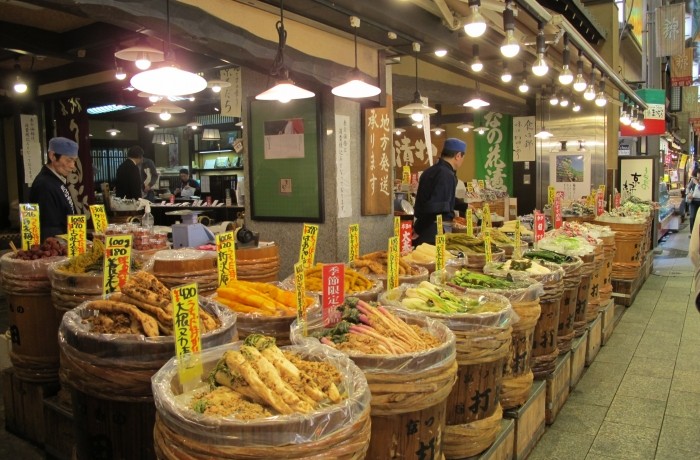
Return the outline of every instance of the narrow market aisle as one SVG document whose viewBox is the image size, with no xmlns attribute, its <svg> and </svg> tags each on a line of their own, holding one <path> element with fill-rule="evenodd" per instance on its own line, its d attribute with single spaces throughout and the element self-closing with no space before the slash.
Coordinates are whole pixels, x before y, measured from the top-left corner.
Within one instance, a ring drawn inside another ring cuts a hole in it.
<svg viewBox="0 0 700 460">
<path fill-rule="evenodd" d="M 553 424 L 549 427 L 529 458 L 533 460 L 562 460 L 653 459 L 666 460 L 698 458 L 700 443 L 700 315 L 695 306 L 691 290 L 694 270 L 687 254 L 689 240 L 687 228 L 671 236 L 656 249 L 652 275 L 647 280 L 631 307 L 627 308 L 606 345 L 602 347 L 594 362 L 587 369 Z"/>
</svg>

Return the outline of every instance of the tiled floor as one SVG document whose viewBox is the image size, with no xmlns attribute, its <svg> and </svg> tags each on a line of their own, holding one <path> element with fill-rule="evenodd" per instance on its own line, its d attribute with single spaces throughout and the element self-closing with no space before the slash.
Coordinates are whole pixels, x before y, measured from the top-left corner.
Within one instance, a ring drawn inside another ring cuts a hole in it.
<svg viewBox="0 0 700 460">
<path fill-rule="evenodd" d="M 533 460 L 580 460 L 636 459 L 683 460 L 700 458 L 700 314 L 695 307 L 691 289 L 694 270 L 687 256 L 689 238 L 687 229 L 668 237 L 656 250 L 653 273 L 647 280 L 632 306 L 626 309 L 612 336 L 586 371 L 552 426 L 549 427 L 529 458 Z"/>
<path fill-rule="evenodd" d="M 695 308 L 691 294 L 693 269 L 687 256 L 688 234 L 685 230 L 671 236 L 658 248 L 654 263 L 654 274 L 648 279 L 631 307 L 626 310 L 608 343 L 602 347 L 594 362 L 586 371 L 553 425 L 549 427 L 529 458 L 533 460 L 584 460 L 636 459 L 685 460 L 700 458 L 700 314 Z M 3 407 L 0 399 L 0 459 L 40 460 L 44 458 L 43 451 L 4 431 Z M 0 307 L 0 326 L 7 325 L 6 313 Z"/>
</svg>

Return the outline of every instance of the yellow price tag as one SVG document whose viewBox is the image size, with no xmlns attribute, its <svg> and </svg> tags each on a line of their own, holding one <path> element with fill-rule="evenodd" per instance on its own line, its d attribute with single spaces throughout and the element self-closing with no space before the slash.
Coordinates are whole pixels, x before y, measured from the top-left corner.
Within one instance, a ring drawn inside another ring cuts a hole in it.
<svg viewBox="0 0 700 460">
<path fill-rule="evenodd" d="M 92 218 L 94 231 L 100 233 L 104 233 L 108 225 L 108 221 L 106 215 L 104 205 L 90 205 L 89 207 Z"/>
<path fill-rule="evenodd" d="M 438 235 L 443 235 L 444 233 L 443 223 L 443 219 L 441 214 L 438 214 L 436 218 L 437 234 Z"/>
<path fill-rule="evenodd" d="M 466 214 L 466 225 L 467 229 L 466 232 L 468 236 L 472 237 L 474 236 L 473 221 L 473 213 L 472 209 L 467 209 Z"/>
<path fill-rule="evenodd" d="M 40 234 L 39 204 L 22 203 L 19 205 L 21 232 L 21 245 L 23 250 L 29 250 L 34 245 L 41 245 Z"/>
<path fill-rule="evenodd" d="M 294 274 L 296 298 L 297 320 L 303 327 L 303 333 L 305 337 L 307 333 L 306 315 L 305 292 L 305 265 L 301 262 L 294 265 Z"/>
<path fill-rule="evenodd" d="M 314 265 L 316 246 L 318 234 L 319 226 L 314 224 L 304 224 L 299 256 L 299 261 L 303 263 L 304 267 L 310 267 Z"/>
<path fill-rule="evenodd" d="M 484 242 L 485 256 L 486 262 L 489 263 L 493 261 L 492 256 L 491 239 L 489 230 L 485 232 L 483 239 L 484 237 Z"/>
<path fill-rule="evenodd" d="M 485 184 L 484 180 L 478 180 L 478 185 L 481 190 L 484 190 L 485 188 Z"/>
<path fill-rule="evenodd" d="M 553 205 L 556 194 L 556 191 L 554 186 L 550 185 L 549 187 L 548 185 L 548 203 L 549 205 Z"/>
<path fill-rule="evenodd" d="M 219 287 L 223 287 L 227 286 L 229 282 L 237 280 L 237 267 L 235 245 L 235 232 L 226 232 L 216 235 L 217 259 L 218 285 Z"/>
<path fill-rule="evenodd" d="M 599 185 L 598 190 L 602 195 L 604 198 L 605 196 L 606 190 L 606 186 L 604 184 L 600 184 L 602 185 Z"/>
<path fill-rule="evenodd" d="M 393 237 L 389 238 L 387 266 L 387 289 L 390 290 L 398 287 L 399 263 L 399 237 Z"/>
<path fill-rule="evenodd" d="M 173 326 L 175 338 L 176 354 L 178 362 L 178 371 L 180 382 L 183 387 L 188 387 L 190 383 L 199 382 L 203 373 L 203 368 L 200 357 L 202 351 L 198 294 L 198 287 L 197 282 L 185 285 L 179 286 L 171 290 L 171 299 L 173 311 Z"/>
<path fill-rule="evenodd" d="M 131 259 L 132 235 L 107 235 L 105 243 L 105 253 L 103 271 L 103 296 L 119 290 L 128 281 Z"/>
<path fill-rule="evenodd" d="M 521 258 L 522 254 L 521 241 L 521 224 L 519 219 L 516 219 L 515 226 L 515 233 L 514 254 L 512 258 L 517 259 Z"/>
<path fill-rule="evenodd" d="M 399 237 L 400 235 L 400 228 L 401 224 L 400 217 L 396 216 L 394 219 L 393 226 L 394 224 L 393 231 L 393 236 L 395 237 Z"/>
<path fill-rule="evenodd" d="M 350 224 L 349 227 L 348 252 L 349 263 L 360 257 L 359 244 L 359 232 L 360 234 L 359 224 Z"/>
<path fill-rule="evenodd" d="M 466 185 L 467 192 L 472 193 L 474 192 L 474 187 L 472 182 L 468 182 L 464 185 Z"/>
<path fill-rule="evenodd" d="M 445 266 L 445 249 L 446 239 L 445 235 L 440 235 L 436 237 L 436 270 L 444 270 Z"/>
<path fill-rule="evenodd" d="M 67 222 L 67 231 L 68 229 L 67 238 L 68 243 L 67 246 L 68 251 L 67 253 L 68 257 L 73 257 L 86 252 L 86 239 L 87 215 L 69 215 Z"/>
<path fill-rule="evenodd" d="M 482 210 L 482 232 L 485 228 L 487 230 L 491 228 L 492 228 L 491 216 L 490 209 L 488 203 L 484 203 Z"/>
<path fill-rule="evenodd" d="M 410 184 L 411 178 L 411 171 L 410 166 L 406 165 L 404 165 L 402 169 L 402 183 L 405 184 Z"/>
</svg>

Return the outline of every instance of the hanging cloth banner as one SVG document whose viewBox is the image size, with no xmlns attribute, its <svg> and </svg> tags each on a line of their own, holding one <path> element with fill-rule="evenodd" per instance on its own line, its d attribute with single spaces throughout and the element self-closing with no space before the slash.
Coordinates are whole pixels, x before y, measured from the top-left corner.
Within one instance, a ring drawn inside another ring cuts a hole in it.
<svg viewBox="0 0 700 460">
<path fill-rule="evenodd" d="M 644 123 L 645 127 L 643 131 L 638 131 L 630 126 L 620 125 L 620 136 L 638 137 L 642 136 L 657 135 L 665 133 L 666 129 L 665 114 L 665 91 L 662 89 L 640 89 L 635 92 L 648 106 L 644 113 Z"/>
<path fill-rule="evenodd" d="M 694 48 L 685 48 L 683 53 L 672 57 L 671 62 L 671 85 L 674 86 L 685 86 L 683 87 L 691 86 L 692 82 L 693 49 Z"/>
<path fill-rule="evenodd" d="M 673 56 L 679 55 L 683 53 L 685 48 L 685 38 L 684 27 L 685 19 L 684 12 L 685 2 L 657 7 L 655 11 L 656 15 L 655 27 L 656 43 L 656 57 Z"/>
<path fill-rule="evenodd" d="M 700 112 L 700 104 L 698 104 L 698 86 L 687 86 L 682 88 L 682 111 L 690 114 L 694 112 Z"/>
<path fill-rule="evenodd" d="M 512 195 L 513 138 L 512 133 L 512 116 L 494 112 L 488 112 L 476 119 L 477 126 L 484 126 L 488 130 L 482 135 L 475 135 L 476 165 L 476 178 L 484 181 L 490 185 L 490 189 L 504 191 Z"/>
</svg>

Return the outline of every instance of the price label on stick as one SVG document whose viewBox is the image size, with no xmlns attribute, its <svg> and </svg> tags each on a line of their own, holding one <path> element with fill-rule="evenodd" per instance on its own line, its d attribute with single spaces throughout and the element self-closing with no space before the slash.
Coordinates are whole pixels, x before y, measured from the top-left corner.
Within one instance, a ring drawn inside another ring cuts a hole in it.
<svg viewBox="0 0 700 460">
<path fill-rule="evenodd" d="M 235 246 L 235 232 L 226 232 L 216 235 L 217 259 L 218 285 L 220 287 L 225 287 L 229 282 L 237 280 L 237 268 Z"/>
<path fill-rule="evenodd" d="M 466 232 L 467 236 L 472 237 L 474 236 L 473 214 L 473 213 L 472 209 L 467 209 L 466 214 L 466 228 L 467 226 Z"/>
<path fill-rule="evenodd" d="M 396 237 L 400 236 L 401 221 L 400 217 L 396 216 L 395 218 L 394 216 L 393 227 L 393 236 Z"/>
<path fill-rule="evenodd" d="M 440 235 L 436 237 L 436 270 L 444 270 L 445 266 L 445 245 L 446 239 L 445 235 Z"/>
<path fill-rule="evenodd" d="M 487 202 L 483 205 L 482 212 L 482 231 L 487 230 L 492 228 L 492 226 L 490 208 Z"/>
<path fill-rule="evenodd" d="M 29 250 L 34 245 L 41 245 L 40 233 L 39 204 L 34 204 L 22 203 L 19 205 L 21 232 L 21 245 L 23 250 Z"/>
<path fill-rule="evenodd" d="M 67 220 L 68 242 L 67 253 L 68 257 L 73 257 L 86 252 L 86 237 L 87 215 L 69 215 Z"/>
<path fill-rule="evenodd" d="M 318 234 L 319 226 L 312 224 L 304 224 L 299 256 L 299 261 L 303 263 L 304 267 L 310 267 L 314 265 L 316 246 Z"/>
<path fill-rule="evenodd" d="M 92 218 L 94 231 L 100 233 L 104 233 L 108 225 L 108 221 L 106 215 L 104 205 L 90 205 L 89 207 Z"/>
<path fill-rule="evenodd" d="M 481 190 L 485 190 L 485 184 L 484 180 L 478 180 L 478 185 Z"/>
<path fill-rule="evenodd" d="M 548 185 L 548 204 L 551 205 L 553 204 L 556 194 L 556 191 L 554 186 L 550 185 L 549 187 Z"/>
<path fill-rule="evenodd" d="M 410 184 L 411 178 L 411 173 L 410 166 L 406 165 L 402 167 L 402 184 Z"/>
<path fill-rule="evenodd" d="M 535 220 L 534 224 L 535 226 L 535 242 L 539 242 L 544 236 L 545 232 L 546 222 L 544 214 L 536 210 L 534 214 Z"/>
<path fill-rule="evenodd" d="M 522 254 L 521 241 L 521 224 L 519 219 L 516 219 L 515 226 L 515 237 L 514 248 L 513 259 L 517 259 L 521 258 Z"/>
<path fill-rule="evenodd" d="M 437 235 L 443 235 L 444 233 L 443 223 L 443 219 L 441 214 L 438 214 L 436 217 Z"/>
<path fill-rule="evenodd" d="M 177 287 L 171 290 L 171 299 L 173 311 L 173 325 L 180 383 L 186 388 L 199 382 L 203 373 L 203 369 L 200 357 L 202 352 L 198 293 L 198 287 L 197 282 Z"/>
<path fill-rule="evenodd" d="M 412 244 L 413 226 L 412 220 L 402 220 L 401 225 L 399 238 L 400 244 L 400 252 L 403 256 L 409 253 L 413 250 Z"/>
<path fill-rule="evenodd" d="M 596 216 L 598 216 L 602 215 L 605 211 L 605 203 L 603 191 L 599 189 L 596 196 Z"/>
<path fill-rule="evenodd" d="M 614 196 L 614 208 L 616 208 L 620 207 L 621 203 L 621 194 L 618 192 L 616 192 Z"/>
<path fill-rule="evenodd" d="M 332 327 L 340 321 L 341 317 L 340 313 L 336 308 L 344 303 L 345 291 L 344 281 L 345 269 L 343 264 L 338 263 L 336 264 L 325 264 L 322 269 L 322 284 L 323 288 L 322 297 L 322 310 L 324 327 Z"/>
<path fill-rule="evenodd" d="M 349 262 L 352 262 L 360 256 L 359 247 L 359 232 L 360 234 L 359 224 L 349 224 L 349 229 L 348 248 Z"/>
<path fill-rule="evenodd" d="M 303 325 L 303 336 L 307 335 L 306 315 L 305 292 L 305 267 L 302 262 L 298 262 L 294 267 L 295 291 L 296 295 L 297 321 Z"/>
<path fill-rule="evenodd" d="M 554 205 L 552 209 L 553 213 L 554 229 L 558 229 L 562 226 L 563 222 L 562 211 L 562 201 L 559 197 L 555 197 Z"/>
<path fill-rule="evenodd" d="M 103 271 L 103 296 L 121 289 L 128 279 L 131 261 L 132 235 L 107 235 L 105 243 L 105 253 Z"/>
<path fill-rule="evenodd" d="M 487 263 L 491 263 L 493 261 L 492 256 L 491 239 L 490 234 L 490 230 L 487 230 L 484 235 L 484 243 L 485 255 L 485 259 Z"/>
<path fill-rule="evenodd" d="M 393 237 L 389 239 L 388 246 L 387 271 L 387 289 L 390 290 L 398 287 L 399 263 L 399 242 L 398 237 Z"/>
<path fill-rule="evenodd" d="M 467 182 L 466 184 L 465 182 L 466 188 L 468 193 L 474 193 L 474 186 L 472 182 Z"/>
</svg>

